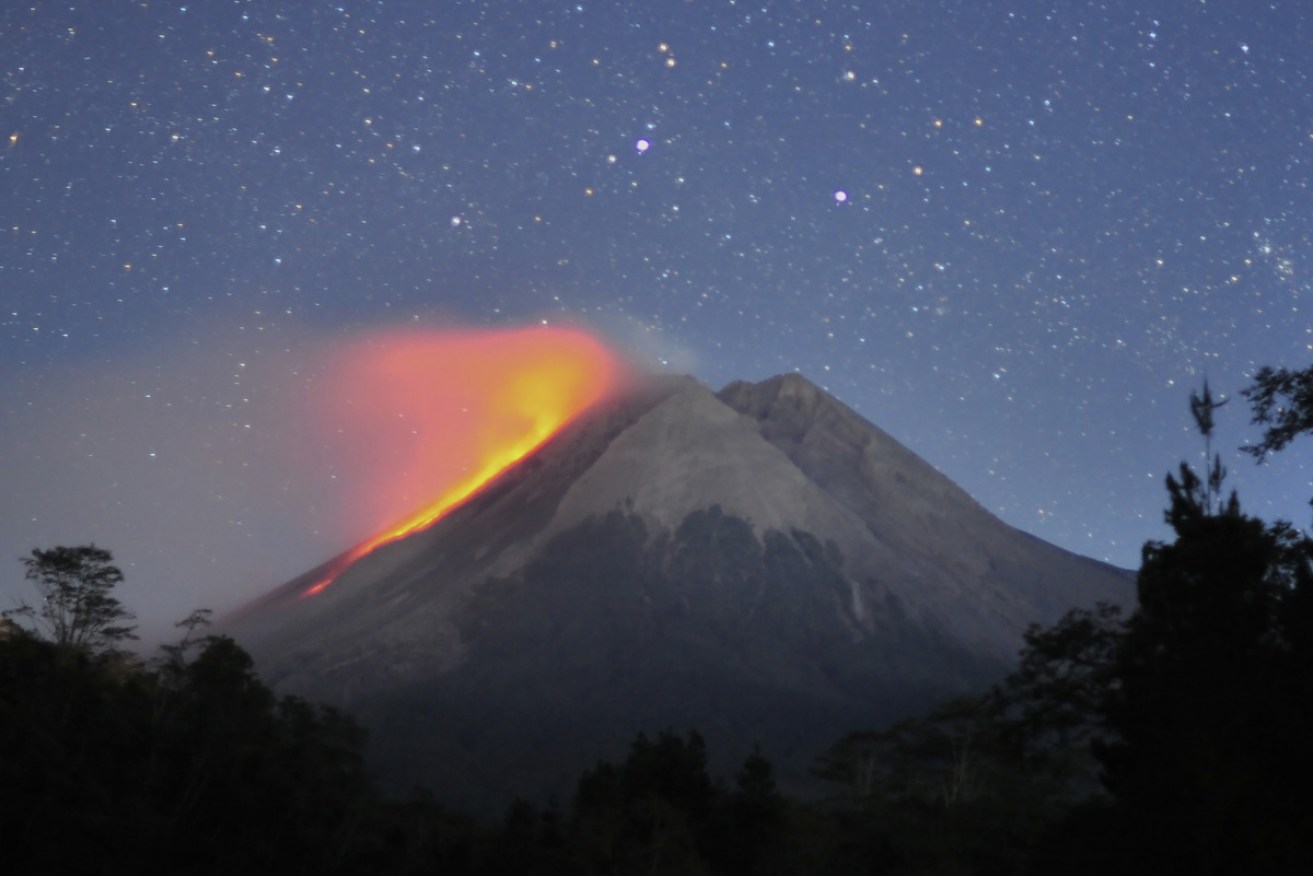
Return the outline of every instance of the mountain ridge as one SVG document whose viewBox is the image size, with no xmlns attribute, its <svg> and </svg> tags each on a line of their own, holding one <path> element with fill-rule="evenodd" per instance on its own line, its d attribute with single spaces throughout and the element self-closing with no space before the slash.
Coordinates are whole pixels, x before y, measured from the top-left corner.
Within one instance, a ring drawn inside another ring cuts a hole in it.
<svg viewBox="0 0 1313 876">
<path fill-rule="evenodd" d="M 1010 669 L 1028 623 L 1050 623 L 1071 606 L 1131 598 L 1130 574 L 1072 554 L 1004 524 L 913 452 L 798 374 L 753 383 L 735 382 L 716 393 L 691 378 L 655 378 L 593 409 L 434 525 L 361 559 L 317 597 L 297 597 L 309 574 L 281 588 L 234 624 L 272 684 L 358 710 L 375 733 L 381 766 L 397 775 L 421 775 L 444 788 L 530 794 L 556 789 L 591 758 L 615 754 L 638 731 L 691 724 L 739 758 L 754 740 L 785 750 L 782 779 L 804 782 L 808 758 L 846 730 L 887 722 L 950 695 L 979 690 Z M 540 769 L 523 766 L 529 751 L 546 752 Z"/>
</svg>

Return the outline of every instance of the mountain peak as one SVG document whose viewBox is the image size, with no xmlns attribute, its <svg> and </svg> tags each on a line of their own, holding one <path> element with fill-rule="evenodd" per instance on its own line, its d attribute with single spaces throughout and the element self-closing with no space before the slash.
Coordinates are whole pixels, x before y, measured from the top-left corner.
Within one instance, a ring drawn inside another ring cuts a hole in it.
<svg viewBox="0 0 1313 876">
<path fill-rule="evenodd" d="M 658 527 L 676 527 L 689 513 L 716 504 L 729 513 L 751 521 L 758 531 L 788 528 L 798 510 L 826 504 L 819 492 L 773 443 L 761 440 L 756 423 L 722 401 L 700 382 L 682 383 L 633 422 L 606 449 L 564 496 L 547 534 L 551 536 L 602 510 L 626 509 L 646 517 Z M 827 521 L 826 529 L 839 523 Z"/>
<path fill-rule="evenodd" d="M 744 414 L 759 420 L 771 419 L 779 426 L 787 422 L 795 428 L 805 427 L 814 419 L 819 409 L 828 404 L 840 404 L 834 398 L 800 373 L 791 372 L 772 377 L 759 382 L 735 381 L 725 386 L 717 395 L 722 402 Z"/>
<path fill-rule="evenodd" d="M 597 757 L 613 756 L 640 730 L 696 725 L 731 759 L 759 740 L 781 758 L 782 774 L 800 780 L 818 749 L 848 730 L 887 722 L 949 695 L 981 689 L 1009 669 L 1029 623 L 1051 623 L 1072 606 L 1130 598 L 1129 574 L 1073 555 L 1005 525 L 913 452 L 800 374 L 784 374 L 757 383 L 735 382 L 716 393 L 692 378 L 655 377 L 594 408 L 428 529 L 384 547 L 350 567 L 328 592 L 305 600 L 293 586 L 242 615 L 234 632 L 250 646 L 267 678 L 287 689 L 357 709 L 399 776 L 514 793 L 553 790 Z"/>
</svg>

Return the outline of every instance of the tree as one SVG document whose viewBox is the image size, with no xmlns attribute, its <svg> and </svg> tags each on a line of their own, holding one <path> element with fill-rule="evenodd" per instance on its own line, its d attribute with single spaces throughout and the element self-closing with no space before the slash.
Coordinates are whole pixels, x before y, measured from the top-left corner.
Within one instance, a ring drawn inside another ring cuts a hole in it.
<svg viewBox="0 0 1313 876">
<path fill-rule="evenodd" d="M 13 612 L 31 628 L 0 620 L 0 826 L 6 872 L 133 873 L 182 869 L 190 873 L 275 872 L 393 872 L 373 859 L 385 850 L 375 791 L 363 761 L 364 731 L 343 713 L 288 696 L 280 698 L 258 678 L 252 659 L 232 638 L 202 634 L 211 613 L 197 610 L 179 625 L 186 634 L 149 663 L 127 657 L 112 647 L 131 635 L 130 615 L 110 593 L 122 577 L 107 551 L 90 546 L 33 551 L 26 568 L 45 601 Z"/>
<path fill-rule="evenodd" d="M 1261 443 L 1241 448 L 1262 461 L 1271 453 L 1281 450 L 1300 434 L 1313 432 L 1313 367 L 1298 371 L 1265 367 L 1256 374 L 1253 384 L 1242 393 L 1250 403 L 1253 415 L 1252 423 L 1267 426 Z"/>
<path fill-rule="evenodd" d="M 1073 608 L 1052 627 L 1043 628 L 1036 624 L 1026 629 L 1019 667 L 991 694 L 1008 723 L 1006 735 L 1015 736 L 1020 744 L 1033 748 L 1068 750 L 1084 745 L 1102 729 L 1101 708 L 1114 671 L 1114 659 L 1124 631 L 1121 607 L 1101 601 L 1093 609 Z"/>
<path fill-rule="evenodd" d="M 3 612 L 3 616 L 25 618 L 43 630 L 50 640 L 62 647 L 97 652 L 114 651 L 121 642 L 136 638 L 133 626 L 126 623 L 136 618 L 110 593 L 123 579 L 122 572 L 112 564 L 111 552 L 92 545 L 72 547 L 59 546 L 47 550 L 35 549 L 22 561 L 26 568 L 25 578 L 33 583 L 42 600 L 38 608 L 23 603 L 17 608 Z"/>
<path fill-rule="evenodd" d="M 1305 799 L 1313 776 L 1313 760 L 1304 751 L 1311 704 L 1309 602 L 1313 585 L 1313 541 L 1284 522 L 1268 523 L 1244 513 L 1234 492 L 1222 499 L 1224 471 L 1215 457 L 1204 479 L 1186 464 L 1166 480 L 1170 501 L 1165 517 L 1176 535 L 1172 541 L 1146 543 L 1137 583 L 1138 605 L 1118 645 L 1103 714 L 1111 737 L 1094 748 L 1114 801 L 1112 829 L 1135 869 L 1154 872 L 1230 873 L 1297 872 L 1309 864 L 1311 811 Z M 1192 394 L 1192 414 L 1206 440 L 1212 433 L 1212 406 L 1206 390 L 1203 399 Z M 1264 441 L 1268 447 L 1281 447 L 1295 432 L 1285 431 Z"/>
<path fill-rule="evenodd" d="M 1224 406 L 1229 399 L 1223 399 L 1214 403 L 1209 385 L 1205 378 L 1202 394 L 1191 392 L 1190 401 L 1191 414 L 1199 431 L 1204 439 L 1205 448 L 1204 457 L 1207 468 L 1207 476 L 1204 486 L 1203 505 L 1210 513 L 1216 501 L 1220 509 L 1220 496 L 1221 486 L 1227 473 L 1221 463 L 1220 454 L 1214 455 L 1212 451 L 1212 437 L 1215 423 L 1214 412 Z"/>
<path fill-rule="evenodd" d="M 209 645 L 209 637 L 197 634 L 210 626 L 213 613 L 211 609 L 198 609 L 192 611 L 185 619 L 175 624 L 175 628 L 185 630 L 182 637 L 177 643 L 167 643 L 160 646 L 160 655 L 154 662 L 159 674 L 160 682 L 165 689 L 172 690 L 181 686 L 185 681 L 188 664 L 188 652 Z"/>
<path fill-rule="evenodd" d="M 577 872 L 699 873 L 707 868 L 703 854 L 709 838 L 706 833 L 718 795 L 708 773 L 705 740 L 694 730 L 685 738 L 667 730 L 660 733 L 654 741 L 641 732 L 632 743 L 628 758 L 619 767 L 603 761 L 580 777 L 575 796 L 571 824 Z"/>
</svg>

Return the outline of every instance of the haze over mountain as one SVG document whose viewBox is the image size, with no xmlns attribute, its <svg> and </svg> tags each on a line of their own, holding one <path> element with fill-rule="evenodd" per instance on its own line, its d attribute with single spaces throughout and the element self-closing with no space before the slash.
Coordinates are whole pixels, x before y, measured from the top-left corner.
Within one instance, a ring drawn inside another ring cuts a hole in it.
<svg viewBox="0 0 1313 876">
<path fill-rule="evenodd" d="M 848 730 L 881 725 L 952 695 L 982 689 L 1012 667 L 1027 624 L 1053 622 L 1070 607 L 1131 598 L 1132 574 L 1070 553 L 1004 524 L 912 452 L 798 374 L 751 383 L 736 382 L 716 393 L 690 378 L 654 378 L 594 408 L 436 524 L 362 558 L 315 596 L 303 596 L 332 563 L 288 583 L 230 620 L 230 631 L 252 650 L 266 679 L 283 689 L 346 706 L 372 730 L 372 758 L 391 782 L 425 784 L 451 802 L 500 804 L 511 796 L 562 793 L 595 758 L 617 756 L 637 731 L 700 729 L 724 769 L 760 743 L 787 785 L 805 783 L 807 764 L 823 747 Z"/>
</svg>

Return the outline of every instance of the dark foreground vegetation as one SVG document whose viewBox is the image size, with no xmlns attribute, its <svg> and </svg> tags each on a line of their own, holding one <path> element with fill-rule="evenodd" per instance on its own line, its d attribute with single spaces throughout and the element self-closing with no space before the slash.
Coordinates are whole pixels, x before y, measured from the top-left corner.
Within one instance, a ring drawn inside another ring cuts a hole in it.
<svg viewBox="0 0 1313 876">
<path fill-rule="evenodd" d="M 93 546 L 36 551 L 24 563 L 42 601 L 0 620 L 0 852 L 7 873 L 216 873 L 745 874 L 1308 873 L 1313 864 L 1313 541 L 1291 526 L 1250 517 L 1221 489 L 1225 474 L 1211 448 L 1203 477 L 1185 465 L 1168 483 L 1173 541 L 1145 545 L 1136 608 L 1127 615 L 1107 605 L 1070 613 L 1052 629 L 1031 628 L 1016 672 L 985 695 L 953 702 L 882 731 L 851 733 L 817 758 L 816 772 L 833 790 L 825 799 L 802 801 L 781 796 L 764 753 L 750 752 L 734 777 L 711 777 L 698 733 L 639 736 L 623 763 L 600 763 L 580 777 L 573 799 L 546 809 L 515 801 L 495 823 L 448 810 L 421 792 L 404 799 L 382 798 L 363 765 L 364 734 L 346 715 L 267 690 L 247 654 L 228 637 L 204 635 L 204 612 L 184 620 L 180 640 L 145 662 L 120 650 L 132 635 L 131 616 L 111 594 L 121 577 L 107 552 Z M 1253 453 L 1260 458 L 1313 428 L 1313 374 L 1265 371 L 1248 395 L 1267 433 Z M 1206 388 L 1191 406 L 1204 439 L 1211 441 L 1216 404 Z"/>
</svg>

